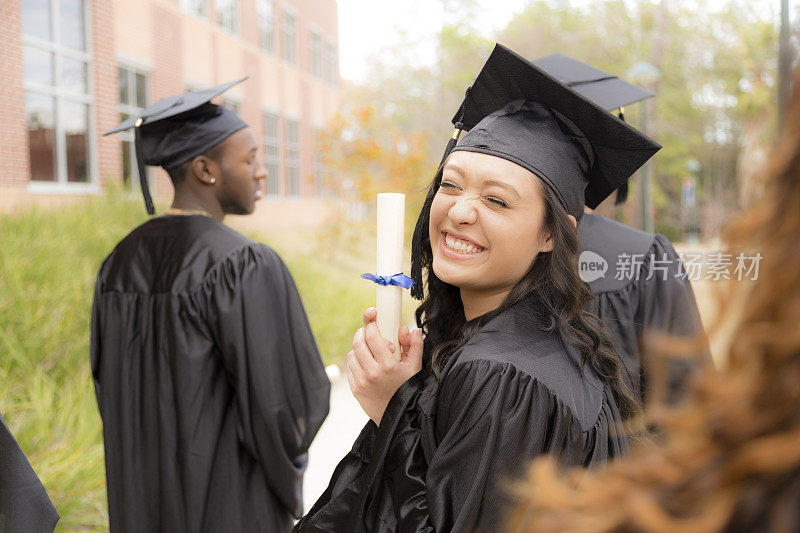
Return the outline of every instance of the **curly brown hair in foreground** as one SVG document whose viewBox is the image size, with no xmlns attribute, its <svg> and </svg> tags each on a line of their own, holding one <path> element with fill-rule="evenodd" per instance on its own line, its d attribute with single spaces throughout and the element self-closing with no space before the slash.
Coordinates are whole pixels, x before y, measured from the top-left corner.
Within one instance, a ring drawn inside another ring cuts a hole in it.
<svg viewBox="0 0 800 533">
<path fill-rule="evenodd" d="M 726 367 L 719 371 L 706 367 L 695 382 L 688 403 L 658 417 L 666 438 L 660 443 L 636 447 L 630 455 L 600 472 L 560 472 L 550 460 L 540 460 L 532 466 L 527 480 L 517 490 L 521 497 L 508 522 L 510 531 L 563 532 L 685 532 L 750 531 L 779 532 L 800 531 L 800 92 L 800 76 L 783 130 L 768 167 L 766 200 L 733 223 L 726 237 L 732 251 L 760 252 L 762 256 L 758 280 L 740 284 L 720 303 L 734 323 Z"/>
</svg>

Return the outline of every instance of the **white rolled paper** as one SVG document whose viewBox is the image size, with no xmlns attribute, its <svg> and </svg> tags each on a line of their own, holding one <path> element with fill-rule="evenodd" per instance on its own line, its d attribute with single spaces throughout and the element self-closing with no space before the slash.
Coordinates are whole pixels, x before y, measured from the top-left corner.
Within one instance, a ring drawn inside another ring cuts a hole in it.
<svg viewBox="0 0 800 533">
<path fill-rule="evenodd" d="M 378 193 L 377 198 L 377 267 L 376 274 L 383 276 L 391 276 L 402 272 L 403 258 L 404 230 L 405 195 L 400 193 Z M 398 341 L 398 331 L 401 323 L 402 305 L 402 287 L 392 285 L 386 286 L 376 284 L 376 294 L 377 326 L 382 336 L 393 343 L 396 348 L 394 355 L 396 360 L 401 360 L 401 350 Z"/>
</svg>

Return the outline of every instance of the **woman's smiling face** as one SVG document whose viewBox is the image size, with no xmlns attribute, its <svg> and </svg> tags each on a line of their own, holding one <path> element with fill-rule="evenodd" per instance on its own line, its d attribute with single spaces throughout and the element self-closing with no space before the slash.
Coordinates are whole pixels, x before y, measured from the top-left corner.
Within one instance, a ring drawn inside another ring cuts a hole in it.
<svg viewBox="0 0 800 533">
<path fill-rule="evenodd" d="M 538 253 L 551 250 L 553 245 L 549 233 L 543 230 L 545 215 L 545 200 L 542 192 L 543 184 L 532 172 L 505 159 L 475 152 L 455 151 L 449 157 L 443 170 L 441 185 L 432 201 L 429 229 L 433 260 L 433 270 L 437 277 L 447 283 L 473 294 L 495 295 L 509 292 L 529 269 Z"/>
</svg>

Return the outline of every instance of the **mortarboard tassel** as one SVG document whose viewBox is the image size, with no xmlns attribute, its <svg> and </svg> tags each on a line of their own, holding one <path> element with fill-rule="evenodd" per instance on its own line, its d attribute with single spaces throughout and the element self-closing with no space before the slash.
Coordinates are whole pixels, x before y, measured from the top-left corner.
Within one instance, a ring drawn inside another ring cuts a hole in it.
<svg viewBox="0 0 800 533">
<path fill-rule="evenodd" d="M 469 95 L 471 87 L 468 87 L 465 92 L 465 96 L 461 106 L 459 117 L 455 124 L 454 123 L 455 128 L 451 137 L 447 144 L 442 158 L 439 165 L 441 167 L 457 143 L 460 135 L 462 131 L 466 105 Z"/>
<path fill-rule="evenodd" d="M 423 297 L 422 268 L 423 254 L 429 255 L 423 248 L 423 243 L 428 234 L 427 224 L 433 199 L 439 187 L 441 179 L 440 174 L 437 170 L 437 176 L 429 189 L 424 203 L 416 223 L 412 238 L 411 257 L 411 278 L 414 283 L 410 291 L 411 297 L 420 301 Z M 455 129 L 446 147 L 439 165 L 439 170 L 457 143 L 462 130 L 465 110 L 471 87 L 468 87 L 465 92 L 465 96 L 461 106 L 459 117 L 454 125 Z"/>
<path fill-rule="evenodd" d="M 141 145 L 142 147 L 140 127 L 142 120 L 138 119 L 134 128 L 135 136 L 135 149 L 141 188 L 144 199 L 146 210 L 149 215 L 153 215 L 155 212 L 147 181 L 146 170 Z"/>
<path fill-rule="evenodd" d="M 623 184 L 618 187 L 615 200 L 615 205 L 620 205 L 626 202 L 627 200 L 629 190 L 628 179 Z M 625 122 L 624 113 L 624 107 L 619 108 L 618 118 L 624 122 Z"/>
</svg>

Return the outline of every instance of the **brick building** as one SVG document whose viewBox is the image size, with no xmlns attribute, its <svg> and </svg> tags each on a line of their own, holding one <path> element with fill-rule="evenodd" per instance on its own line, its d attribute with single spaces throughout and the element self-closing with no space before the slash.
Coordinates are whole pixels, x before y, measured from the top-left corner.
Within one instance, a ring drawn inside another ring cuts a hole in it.
<svg viewBox="0 0 800 533">
<path fill-rule="evenodd" d="M 331 208 L 331 186 L 315 149 L 317 134 L 339 107 L 337 6 L 335 0 L 3 0 L 0 5 L 0 91 L 5 111 L 0 116 L 0 210 L 5 212 L 36 205 L 59 203 L 101 192 L 109 183 L 120 183 L 138 193 L 138 181 L 131 133 L 104 137 L 101 133 L 164 96 L 206 87 L 249 75 L 249 80 L 225 93 L 222 103 L 237 111 L 260 139 L 269 174 L 266 200 L 259 203 L 256 220 L 280 225 L 320 219 L 321 210 Z M 152 168 L 148 175 L 156 202 L 171 199 L 171 184 L 165 172 Z"/>
</svg>

